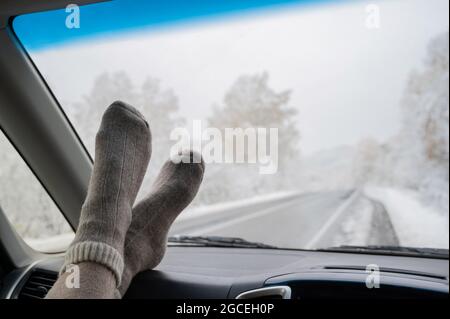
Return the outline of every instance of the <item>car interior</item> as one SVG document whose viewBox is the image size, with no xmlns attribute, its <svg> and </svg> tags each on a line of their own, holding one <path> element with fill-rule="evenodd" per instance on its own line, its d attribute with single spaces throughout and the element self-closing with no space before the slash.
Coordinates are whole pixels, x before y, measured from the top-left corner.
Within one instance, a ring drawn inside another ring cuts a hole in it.
<svg viewBox="0 0 450 319">
<path fill-rule="evenodd" d="M 124 298 L 133 299 L 289 299 L 297 300 L 336 299 L 447 299 L 449 292 L 449 269 L 448 252 L 437 249 L 389 249 L 385 247 L 341 247 L 317 249 L 307 249 L 281 248 L 236 241 L 227 246 L 219 240 L 194 241 L 173 240 L 168 247 L 163 261 L 153 270 L 144 271 L 134 278 Z M 52 199 L 72 230 L 76 230 L 82 205 L 85 197 L 93 164 L 93 160 L 51 89 L 19 40 L 11 24 L 15 17 L 29 13 L 65 8 L 72 1 L 60 0 L 1 0 L 0 5 L 0 129 Z M 64 261 L 64 252 L 43 253 L 31 248 L 19 234 L 6 215 L 6 207 L 0 207 L 0 299 L 43 299 L 56 280 Z M 367 289 L 370 265 L 376 265 L 381 284 L 378 289 Z M 79 7 L 100 1 L 90 0 L 78 0 Z M 8 185 L 8 180 L 1 180 L 3 184 Z"/>
</svg>

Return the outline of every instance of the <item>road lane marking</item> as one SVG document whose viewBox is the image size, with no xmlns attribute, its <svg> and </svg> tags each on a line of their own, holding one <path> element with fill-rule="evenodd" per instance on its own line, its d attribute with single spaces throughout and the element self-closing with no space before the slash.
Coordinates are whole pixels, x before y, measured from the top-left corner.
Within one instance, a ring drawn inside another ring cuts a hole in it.
<svg viewBox="0 0 450 319">
<path fill-rule="evenodd" d="M 350 206 L 357 197 L 360 196 L 360 191 L 355 190 L 351 196 L 342 204 L 341 204 L 327 221 L 310 241 L 305 245 L 304 249 L 313 249 L 317 248 L 317 245 L 321 240 L 324 235 L 328 233 L 328 232 L 331 227 L 338 219 Z"/>
</svg>

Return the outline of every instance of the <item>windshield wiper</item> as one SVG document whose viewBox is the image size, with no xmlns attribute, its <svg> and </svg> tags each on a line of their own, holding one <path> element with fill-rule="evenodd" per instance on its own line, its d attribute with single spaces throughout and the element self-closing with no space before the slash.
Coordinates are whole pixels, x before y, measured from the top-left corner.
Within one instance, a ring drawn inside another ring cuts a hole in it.
<svg viewBox="0 0 450 319">
<path fill-rule="evenodd" d="M 388 246 L 378 245 L 358 246 L 344 245 L 341 246 L 331 247 L 324 249 L 317 249 L 320 251 L 352 252 L 359 253 L 368 253 L 383 254 L 421 257 L 440 258 L 449 259 L 449 253 L 448 249 L 423 248 L 407 247 Z"/>
<path fill-rule="evenodd" d="M 198 246 L 215 247 L 223 247 L 246 248 L 267 248 L 276 249 L 277 247 L 257 242 L 253 242 L 240 238 L 227 237 L 215 236 L 194 236 L 178 235 L 169 237 L 168 242 L 178 244 L 190 244 Z"/>
</svg>

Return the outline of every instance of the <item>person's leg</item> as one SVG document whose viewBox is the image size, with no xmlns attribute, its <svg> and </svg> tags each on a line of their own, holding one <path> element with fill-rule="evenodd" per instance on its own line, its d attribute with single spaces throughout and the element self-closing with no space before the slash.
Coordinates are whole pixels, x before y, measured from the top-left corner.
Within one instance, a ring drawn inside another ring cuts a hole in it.
<svg viewBox="0 0 450 319">
<path fill-rule="evenodd" d="M 80 222 L 73 242 L 66 253 L 64 266 L 60 277 L 48 294 L 46 298 L 113 298 L 115 289 L 121 282 L 124 265 L 124 247 L 125 237 L 132 218 L 132 207 L 146 171 L 151 153 L 151 134 L 147 123 L 137 110 L 121 102 L 115 102 L 108 108 L 103 116 L 101 125 L 96 137 L 95 156 L 95 161 L 86 199 L 81 211 Z M 69 274 L 65 274 L 65 269 L 74 263 L 79 267 L 80 283 L 80 288 L 70 288 L 66 286 L 66 280 Z"/>
<path fill-rule="evenodd" d="M 79 280 L 79 288 L 68 288 L 73 283 L 71 278 L 72 274 L 69 272 L 62 273 L 55 284 L 46 297 L 48 299 L 111 299 L 119 297 L 114 293 L 117 288 L 116 281 L 114 273 L 104 266 L 100 264 L 92 262 L 85 262 L 78 264 L 80 277 Z"/>
<path fill-rule="evenodd" d="M 155 182 L 153 189 L 149 195 L 137 204 L 133 210 L 133 219 L 127 234 L 125 245 L 125 267 L 121 284 L 117 292 L 117 296 L 123 296 L 127 290 L 133 277 L 139 272 L 152 269 L 157 266 L 164 256 L 169 228 L 180 213 L 194 198 L 202 181 L 205 167 L 200 155 L 194 152 L 187 152 L 182 156 L 189 158 L 191 163 L 183 163 L 175 164 L 172 160 L 166 161 Z M 196 158 L 194 164 L 192 158 Z"/>
</svg>

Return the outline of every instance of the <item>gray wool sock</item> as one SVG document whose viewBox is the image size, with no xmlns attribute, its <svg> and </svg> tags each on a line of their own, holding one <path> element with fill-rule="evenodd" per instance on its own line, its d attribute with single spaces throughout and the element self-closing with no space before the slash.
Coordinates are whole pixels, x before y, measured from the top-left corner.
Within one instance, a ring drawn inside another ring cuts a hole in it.
<svg viewBox="0 0 450 319">
<path fill-rule="evenodd" d="M 202 181 L 205 167 L 203 161 L 198 153 L 188 151 L 183 153 L 180 157 L 191 159 L 190 163 L 181 162 L 177 165 L 171 160 L 167 161 L 162 168 L 154 184 L 153 189 L 150 194 L 136 205 L 133 210 L 133 219 L 127 234 L 125 245 L 125 267 L 121 285 L 116 293 L 122 296 L 126 292 L 133 277 L 141 271 L 152 269 L 157 266 L 164 256 L 168 233 L 171 225 L 184 208 L 186 208 L 196 195 Z"/>
<path fill-rule="evenodd" d="M 84 262 L 77 265 L 79 270 L 78 287 L 74 286 L 74 284 L 72 272 L 62 273 L 45 298 L 48 299 L 115 299 L 119 296 L 115 293 L 117 290 L 115 276 L 111 271 L 100 264 L 92 262 Z M 67 286 L 69 282 L 71 286 Z"/>
<path fill-rule="evenodd" d="M 151 134 L 147 123 L 139 112 L 132 107 L 122 102 L 114 102 L 105 112 L 102 119 L 101 125 L 96 137 L 95 154 L 95 161 L 86 199 L 82 207 L 79 225 L 73 242 L 66 253 L 64 266 L 61 272 L 64 272 L 67 265 L 88 262 L 98 263 L 108 268 L 114 274 L 116 281 L 116 287 L 120 285 L 124 264 L 124 244 L 126 234 L 131 222 L 132 208 L 147 168 L 151 153 Z"/>
</svg>

